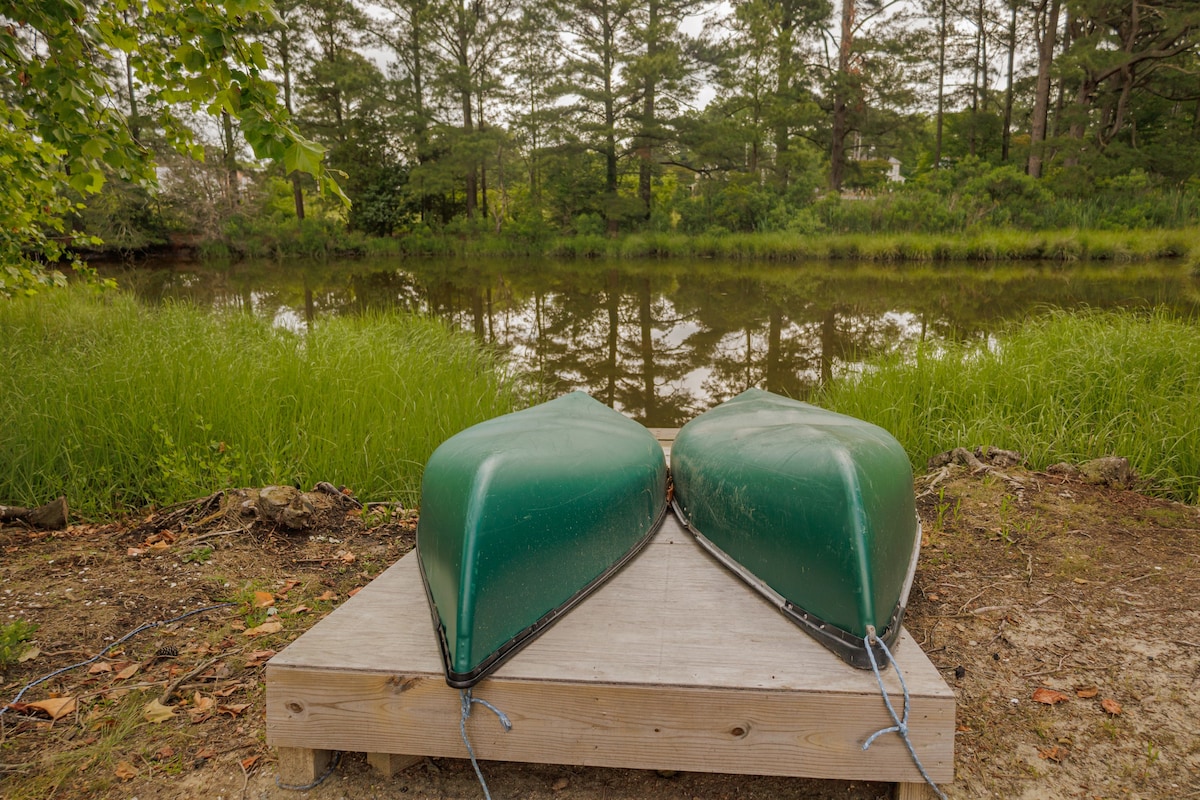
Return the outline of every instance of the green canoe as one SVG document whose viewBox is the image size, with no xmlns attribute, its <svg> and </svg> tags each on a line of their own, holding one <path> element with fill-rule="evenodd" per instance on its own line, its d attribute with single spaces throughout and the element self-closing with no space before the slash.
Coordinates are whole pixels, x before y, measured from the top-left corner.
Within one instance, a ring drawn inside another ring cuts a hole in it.
<svg viewBox="0 0 1200 800">
<path fill-rule="evenodd" d="M 472 686 L 608 578 L 650 540 L 667 509 L 667 471 L 662 447 L 645 428 L 579 391 L 534 407 L 483 422 L 452 437 L 434 451 L 424 471 L 417 537 L 418 556 L 449 683 L 458 689 Z"/>
<path fill-rule="evenodd" d="M 829 649 L 854 666 L 870 667 L 865 642 L 870 627 L 889 647 L 897 638 L 915 567 L 920 538 L 911 467 L 905 451 L 889 433 L 872 424 L 753 388 L 695 418 L 682 428 L 670 452 L 676 510 L 702 545 Z M 887 664 L 876 647 L 877 661 Z"/>
</svg>

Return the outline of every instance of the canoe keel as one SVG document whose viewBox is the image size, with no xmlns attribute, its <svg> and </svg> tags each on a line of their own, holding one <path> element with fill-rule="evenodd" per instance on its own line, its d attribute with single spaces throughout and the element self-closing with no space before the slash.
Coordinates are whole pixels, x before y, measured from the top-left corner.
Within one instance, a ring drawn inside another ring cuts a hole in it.
<svg viewBox="0 0 1200 800">
<path fill-rule="evenodd" d="M 815 639 L 853 667 L 871 668 L 865 642 L 871 629 L 890 648 L 897 640 L 915 569 L 921 535 L 908 456 L 894 438 L 877 426 L 753 388 L 691 421 L 682 429 L 671 451 L 676 513 L 704 548 Z M 872 649 L 879 665 L 889 663 L 878 645 Z"/>
<path fill-rule="evenodd" d="M 456 688 L 469 688 L 491 672 L 613 575 L 653 537 L 666 512 L 666 463 L 661 447 L 645 428 L 579 391 L 525 410 L 483 422 L 447 440 L 431 456 L 424 475 L 417 538 L 418 559 L 445 668 L 447 683 Z"/>
</svg>

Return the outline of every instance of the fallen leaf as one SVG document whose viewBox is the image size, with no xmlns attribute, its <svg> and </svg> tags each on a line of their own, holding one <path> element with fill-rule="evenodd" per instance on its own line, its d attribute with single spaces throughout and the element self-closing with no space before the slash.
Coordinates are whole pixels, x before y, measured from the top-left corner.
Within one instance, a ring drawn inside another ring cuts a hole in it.
<svg viewBox="0 0 1200 800">
<path fill-rule="evenodd" d="M 1062 761 L 1068 752 L 1064 748 L 1056 745 L 1051 747 L 1043 748 L 1039 749 L 1039 757 L 1045 759 L 1053 761 L 1057 763 Z"/>
<path fill-rule="evenodd" d="M 255 601 L 254 606 L 258 608 L 264 608 L 273 606 L 275 602 L 275 598 L 272 593 L 264 591 L 254 591 Z"/>
<path fill-rule="evenodd" d="M 348 592 L 348 596 L 351 597 L 355 596 L 361 589 L 366 587 L 355 587 Z"/>
<path fill-rule="evenodd" d="M 214 748 L 207 746 L 197 751 L 195 757 L 196 760 L 205 760 L 213 758 L 216 756 L 216 752 Z"/>
<path fill-rule="evenodd" d="M 129 781 L 139 774 L 137 769 L 127 761 L 120 761 L 114 770 L 114 774 L 123 781 Z"/>
<path fill-rule="evenodd" d="M 89 667 L 88 674 L 111 673 L 113 669 L 112 665 L 107 662 L 96 662 Z"/>
<path fill-rule="evenodd" d="M 250 707 L 251 703 L 243 703 L 241 704 L 223 704 L 218 707 L 218 711 L 221 713 L 226 713 L 233 717 L 237 717 L 248 708 Z"/>
<path fill-rule="evenodd" d="M 276 593 L 280 596 L 285 596 L 289 591 L 302 583 L 300 580 L 292 579 L 286 579 L 282 588 Z"/>
<path fill-rule="evenodd" d="M 1088 699 L 1096 697 L 1099 691 L 1097 686 L 1083 686 L 1076 689 L 1076 695 L 1081 698 Z"/>
<path fill-rule="evenodd" d="M 230 627 L 235 630 L 244 631 L 246 628 L 245 622 L 241 620 L 234 620 L 230 623 Z"/>
<path fill-rule="evenodd" d="M 307 612 L 311 610 L 308 606 L 300 605 L 291 610 L 290 614 L 302 614 Z"/>
<path fill-rule="evenodd" d="M 337 599 L 337 595 L 331 590 L 328 590 L 321 595 L 315 598 L 318 601 L 331 601 Z"/>
<path fill-rule="evenodd" d="M 41 653 L 40 648 L 34 647 L 29 647 L 17 659 L 18 663 L 24 663 L 37 658 Z"/>
<path fill-rule="evenodd" d="M 1089 580 L 1077 577 L 1073 579 L 1073 582 L 1077 584 L 1084 585 L 1088 584 Z"/>
<path fill-rule="evenodd" d="M 213 693 L 216 697 L 228 697 L 243 688 L 245 688 L 244 684 L 240 683 L 235 683 L 221 690 L 214 690 Z"/>
<path fill-rule="evenodd" d="M 551 787 L 553 791 L 557 792 L 567 788 L 569 784 L 569 780 L 565 777 L 560 777 L 555 780 Z"/>
<path fill-rule="evenodd" d="M 1122 707 L 1118 702 L 1110 698 L 1106 698 L 1101 701 L 1101 706 L 1105 712 L 1114 716 L 1122 713 Z"/>
<path fill-rule="evenodd" d="M 154 551 L 164 551 L 169 549 L 169 543 L 160 540 L 148 545 L 147 549 Z"/>
<path fill-rule="evenodd" d="M 140 668 L 140 664 L 136 662 L 128 664 L 114 675 L 116 680 L 125 680 L 137 673 Z"/>
<path fill-rule="evenodd" d="M 207 697 L 196 691 L 193 696 L 192 701 L 192 706 L 194 711 L 203 713 L 211 710 L 216 703 L 215 699 L 211 697 Z"/>
<path fill-rule="evenodd" d="M 276 654 L 275 650 L 268 649 L 266 650 L 257 650 L 250 653 L 245 664 L 246 667 L 253 667 L 258 666 L 268 660 Z"/>
<path fill-rule="evenodd" d="M 155 752 L 154 756 L 155 760 L 162 761 L 172 758 L 176 753 L 171 745 L 165 745 Z"/>
<path fill-rule="evenodd" d="M 261 758 L 261 754 L 257 754 L 248 757 L 241 760 L 241 767 L 245 772 L 249 772 Z"/>
<path fill-rule="evenodd" d="M 1068 696 L 1060 692 L 1046 688 L 1041 687 L 1034 691 L 1032 698 L 1035 702 L 1052 705 L 1068 700 Z"/>
<path fill-rule="evenodd" d="M 40 710 L 47 714 L 53 720 L 57 720 L 65 716 L 74 712 L 76 708 L 76 698 L 67 696 L 67 697 L 52 698 L 27 704 L 27 708 L 31 708 Z"/>
<path fill-rule="evenodd" d="M 135 548 L 132 547 L 127 549 L 127 556 L 132 557 L 139 557 L 145 553 L 145 549 Z"/>
<path fill-rule="evenodd" d="M 337 556 L 341 561 L 347 564 L 355 563 L 356 555 L 352 552 L 348 550 L 338 552 Z"/>
<path fill-rule="evenodd" d="M 159 702 L 157 698 L 146 705 L 143 710 L 143 716 L 150 722 L 155 724 L 163 722 L 174 717 L 176 711 L 171 707 L 165 706 Z"/>
<path fill-rule="evenodd" d="M 276 619 L 271 619 L 259 626 L 248 629 L 244 631 L 244 636 L 251 638 L 277 633 L 281 631 L 283 627 L 281 622 Z"/>
</svg>

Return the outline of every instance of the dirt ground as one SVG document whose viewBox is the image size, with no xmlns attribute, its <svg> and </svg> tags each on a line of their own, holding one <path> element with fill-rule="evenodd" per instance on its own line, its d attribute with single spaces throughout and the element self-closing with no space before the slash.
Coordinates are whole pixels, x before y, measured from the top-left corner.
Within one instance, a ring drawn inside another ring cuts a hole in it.
<svg viewBox="0 0 1200 800">
<path fill-rule="evenodd" d="M 240 495 L 230 493 L 120 524 L 78 524 L 53 533 L 11 526 L 0 529 L 0 626 L 24 619 L 39 626 L 30 641 L 12 649 L 23 659 L 0 667 L 0 705 L 11 702 L 30 681 L 113 648 L 100 658 L 33 687 L 0 717 L 0 796 L 9 800 L 40 798 L 209 798 L 275 800 L 287 798 L 478 798 L 483 795 L 466 760 L 429 758 L 387 780 L 369 770 L 362 755 L 348 754 L 324 783 L 303 793 L 277 787 L 275 754 L 265 745 L 263 665 L 267 659 L 414 546 L 415 516 L 395 510 L 349 511 L 334 498 L 317 509 L 316 526 L 297 535 L 239 515 Z M 906 624 L 955 691 L 958 703 L 956 781 L 942 787 L 950 798 L 1200 798 L 1200 616 L 1194 599 L 1200 591 L 1200 510 L 1117 487 L 1013 467 L 983 467 L 948 466 L 920 476 L 918 491 L 925 538 Z M 880 784 L 483 762 L 493 797 L 622 800 L 683 798 L 883 798 L 891 788 Z M 137 628 L 222 602 L 233 603 L 143 631 L 117 643 Z"/>
</svg>

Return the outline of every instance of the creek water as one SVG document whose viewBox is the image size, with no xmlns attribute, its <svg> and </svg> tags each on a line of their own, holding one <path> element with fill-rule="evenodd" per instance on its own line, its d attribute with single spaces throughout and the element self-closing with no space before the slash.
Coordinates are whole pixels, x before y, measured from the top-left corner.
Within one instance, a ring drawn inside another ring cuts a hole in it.
<svg viewBox="0 0 1200 800">
<path fill-rule="evenodd" d="M 261 262 L 216 266 L 177 261 L 100 269 L 150 304 L 182 299 L 216 309 L 240 309 L 297 331 L 319 323 L 323 317 L 395 309 L 436 316 L 498 350 L 512 367 L 560 392 L 581 389 L 649 426 L 673 427 L 752 385 L 800 398 L 880 355 L 946 341 L 988 340 L 1031 316 L 1054 309 L 1163 307 L 1193 319 L 1200 308 L 1200 280 L 1180 264 L 861 265 L 842 262 L 795 265 L 668 261 L 636 262 L 456 259 L 285 263 Z"/>
</svg>

